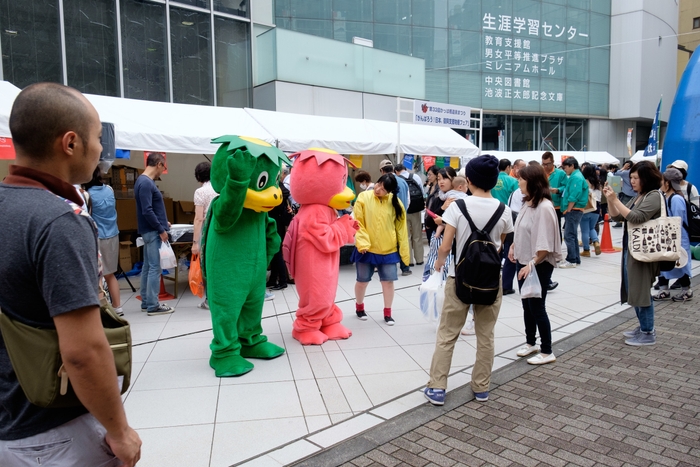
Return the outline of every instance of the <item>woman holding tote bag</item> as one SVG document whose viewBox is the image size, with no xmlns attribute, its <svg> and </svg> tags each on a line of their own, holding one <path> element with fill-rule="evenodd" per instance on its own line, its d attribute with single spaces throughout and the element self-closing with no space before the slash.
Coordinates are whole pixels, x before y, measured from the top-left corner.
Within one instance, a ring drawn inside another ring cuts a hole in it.
<svg viewBox="0 0 700 467">
<path fill-rule="evenodd" d="M 653 283 L 660 270 L 660 265 L 656 262 L 645 262 L 637 261 L 628 251 L 628 223 L 641 224 L 651 219 L 655 219 L 661 216 L 663 197 L 659 190 L 662 180 L 662 175 L 656 166 L 648 161 L 641 161 L 632 166 L 629 173 L 631 186 L 638 195 L 625 205 L 618 198 L 614 190 L 606 184 L 604 188 L 604 193 L 608 201 L 608 209 L 613 221 L 620 222 L 625 221 L 625 229 L 623 237 L 621 295 L 621 302 L 626 303 L 634 307 L 640 325 L 635 330 L 622 333 L 626 337 L 625 344 L 635 346 L 655 345 L 656 341 L 656 335 L 654 327 L 654 308 L 650 290 Z"/>
</svg>

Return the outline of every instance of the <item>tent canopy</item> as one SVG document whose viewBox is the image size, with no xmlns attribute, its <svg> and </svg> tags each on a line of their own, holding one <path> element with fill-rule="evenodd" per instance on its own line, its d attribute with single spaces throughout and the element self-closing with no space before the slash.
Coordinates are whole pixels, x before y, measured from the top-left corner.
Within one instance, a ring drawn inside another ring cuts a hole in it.
<svg viewBox="0 0 700 467">
<path fill-rule="evenodd" d="M 636 163 L 637 162 L 645 160 L 649 161 L 655 164 L 656 164 L 657 159 L 657 155 L 644 157 L 644 150 L 639 150 L 632 156 L 630 160 Z M 658 157 L 659 161 L 661 160 L 663 151 L 662 149 L 658 149 Z"/>
<path fill-rule="evenodd" d="M 379 129 L 369 120 L 349 118 L 325 117 L 260 110 L 248 108 L 244 110 L 258 123 L 277 138 L 279 149 L 288 152 L 297 152 L 314 147 L 330 149 L 342 154 L 360 154 L 364 155 L 381 154 L 390 154 L 395 152 L 396 136 L 392 137 Z"/>
<path fill-rule="evenodd" d="M 210 142 L 215 137 L 231 134 L 250 136 L 266 141 L 271 144 L 275 144 L 275 138 L 263 128 L 242 109 L 234 108 L 177 104 L 91 95 L 85 95 L 97 109 L 102 121 L 115 123 L 116 147 L 122 149 L 190 153 L 214 154 L 219 146 Z"/>
<path fill-rule="evenodd" d="M 397 152 L 397 137 L 400 138 L 399 152 L 420 155 L 475 157 L 480 153 L 478 148 L 449 128 L 443 127 L 402 123 L 400 135 L 397 134 L 397 123 L 363 119 L 305 115 L 261 110 L 178 104 L 92 95 L 85 96 L 97 108 L 101 121 L 115 124 L 116 146 L 121 149 L 186 153 L 214 154 L 218 147 L 210 142 L 212 138 L 228 134 L 251 136 L 275 144 L 284 151 L 295 152 L 314 147 L 328 148 L 343 154 L 373 155 L 380 154 L 393 154 Z M 0 136 L 10 137 L 8 122 L 12 104 L 20 90 L 7 81 L 0 81 Z"/>
<path fill-rule="evenodd" d="M 576 158 L 580 165 L 585 162 L 597 164 L 619 164 L 620 162 L 617 158 L 605 151 L 552 151 L 554 158 L 555 165 L 560 165 L 564 158 L 571 156 Z M 484 151 L 484 154 L 489 154 L 493 155 L 499 159 L 509 159 L 512 163 L 517 159 L 523 159 L 526 163 L 533 160 L 541 162 L 542 154 L 546 151 L 515 151 L 511 152 L 505 151 Z"/>
<path fill-rule="evenodd" d="M 0 81 L 0 137 L 11 137 L 9 129 L 9 117 L 14 100 L 21 90 L 7 81 Z"/>
<path fill-rule="evenodd" d="M 442 127 L 402 123 L 400 135 L 397 134 L 397 123 L 376 120 L 305 115 L 246 108 L 246 110 L 253 118 L 278 139 L 279 149 L 290 152 L 297 152 L 313 147 L 319 147 L 331 149 L 341 154 L 371 155 L 396 153 L 396 140 L 400 136 L 400 152 L 409 154 L 446 156 L 475 156 L 479 154 L 479 149 L 467 140 L 449 128 Z"/>
</svg>

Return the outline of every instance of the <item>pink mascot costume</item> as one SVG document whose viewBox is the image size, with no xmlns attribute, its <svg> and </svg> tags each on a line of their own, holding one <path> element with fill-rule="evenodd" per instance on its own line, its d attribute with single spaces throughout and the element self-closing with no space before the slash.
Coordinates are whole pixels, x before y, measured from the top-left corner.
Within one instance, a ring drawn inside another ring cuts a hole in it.
<svg viewBox="0 0 700 467">
<path fill-rule="evenodd" d="M 290 191 L 293 199 L 302 206 L 289 228 L 283 251 L 293 273 L 299 298 L 298 308 L 293 326 L 292 336 L 304 345 L 320 345 L 328 340 L 346 339 L 353 335 L 351 331 L 341 324 L 343 313 L 335 303 L 339 273 L 340 247 L 352 242 L 359 224 L 348 215 L 338 217 L 336 211 L 348 208 L 355 195 L 346 185 L 348 175 L 345 158 L 333 151 L 325 149 L 310 149 L 291 156 L 294 161 L 291 177 Z"/>
</svg>

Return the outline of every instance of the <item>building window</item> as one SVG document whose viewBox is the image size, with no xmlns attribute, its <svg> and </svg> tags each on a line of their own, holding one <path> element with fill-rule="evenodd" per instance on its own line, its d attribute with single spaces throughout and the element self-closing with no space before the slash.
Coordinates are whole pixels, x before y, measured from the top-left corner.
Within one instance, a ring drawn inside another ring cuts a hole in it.
<svg viewBox="0 0 700 467">
<path fill-rule="evenodd" d="M 115 5 L 113 1 L 102 0 L 98 1 L 90 0 L 63 0 L 64 9 L 67 73 L 67 84 L 85 93 L 109 96 L 119 96 L 116 21 Z"/>
<path fill-rule="evenodd" d="M 2 45 L 2 67 L 5 79 L 19 88 L 23 88 L 33 83 L 45 81 L 62 83 L 62 75 L 58 2 L 48 3 L 44 0 L 0 0 L 0 41 Z"/>
<path fill-rule="evenodd" d="M 213 105 L 213 87 L 210 14 L 176 8 L 171 8 L 170 13 L 171 43 L 173 86 L 173 102 L 180 103 L 206 105 Z"/>
<path fill-rule="evenodd" d="M 693 29 L 700 29 L 700 17 L 697 17 L 693 19 Z"/>
<path fill-rule="evenodd" d="M 169 101 L 169 90 L 167 64 L 167 44 L 165 10 L 165 5 L 146 2 L 142 0 L 121 0 L 122 55 L 123 59 L 124 97 L 155 101 Z"/>
<path fill-rule="evenodd" d="M 252 70 L 250 52 L 250 43 L 249 24 L 241 21 L 237 21 L 226 18 L 215 17 L 215 41 L 216 61 L 217 105 L 231 107 L 246 107 L 251 105 L 250 96 L 252 88 Z"/>
</svg>

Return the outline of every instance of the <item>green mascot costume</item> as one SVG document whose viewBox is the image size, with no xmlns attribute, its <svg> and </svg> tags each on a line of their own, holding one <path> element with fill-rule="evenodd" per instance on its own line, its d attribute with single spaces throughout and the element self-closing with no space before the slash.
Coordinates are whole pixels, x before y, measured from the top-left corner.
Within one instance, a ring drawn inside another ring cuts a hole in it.
<svg viewBox="0 0 700 467">
<path fill-rule="evenodd" d="M 281 246 L 275 223 L 266 213 L 282 202 L 282 194 L 277 184 L 281 163 L 292 164 L 283 152 L 263 141 L 253 138 L 233 136 L 223 136 L 212 141 L 221 144 L 213 159 L 211 170 L 211 185 L 219 195 L 211 204 L 203 235 L 203 264 L 214 335 L 210 348 L 212 352 L 210 363 L 217 377 L 241 376 L 255 367 L 246 358 L 272 359 L 283 354 L 286 350 L 268 341 L 262 333 L 261 322 L 265 291 L 267 265 Z"/>
</svg>

